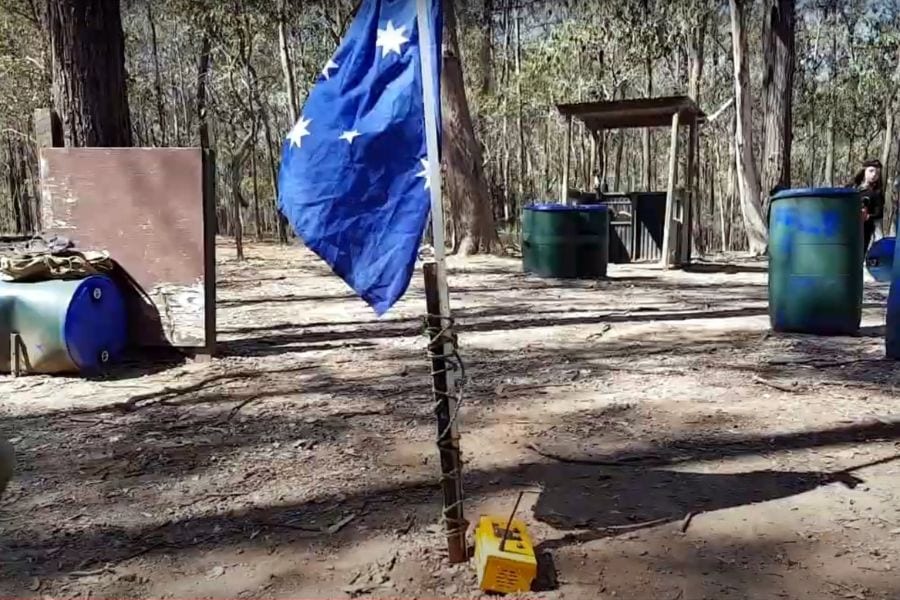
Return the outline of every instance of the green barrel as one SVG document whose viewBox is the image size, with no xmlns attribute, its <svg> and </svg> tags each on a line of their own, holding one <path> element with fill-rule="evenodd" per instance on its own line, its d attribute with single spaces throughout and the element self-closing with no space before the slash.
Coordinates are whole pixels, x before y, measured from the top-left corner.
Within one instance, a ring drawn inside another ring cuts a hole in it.
<svg viewBox="0 0 900 600">
<path fill-rule="evenodd" d="M 524 212 L 522 236 L 523 270 L 542 277 L 565 278 L 597 278 L 606 276 L 608 262 L 610 218 L 608 208 L 603 205 L 568 206 L 556 204 L 540 204 L 526 207 Z"/>
<path fill-rule="evenodd" d="M 858 332 L 861 319 L 863 283 L 863 238 L 861 204 L 857 191 L 849 188 L 823 188 L 819 189 L 793 189 L 780 192 L 772 197 L 769 213 L 769 311 L 772 328 L 776 331 L 806 333 L 822 335 L 844 335 Z"/>
</svg>

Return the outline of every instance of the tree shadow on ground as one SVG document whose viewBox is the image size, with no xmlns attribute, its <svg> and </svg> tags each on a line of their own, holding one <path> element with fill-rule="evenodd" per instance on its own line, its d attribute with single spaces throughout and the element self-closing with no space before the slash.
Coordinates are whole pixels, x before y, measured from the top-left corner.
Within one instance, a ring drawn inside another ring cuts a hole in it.
<svg viewBox="0 0 900 600">
<path fill-rule="evenodd" d="M 548 469 L 544 466 L 536 466 L 535 480 L 541 483 L 542 491 L 534 508 L 534 518 L 562 531 L 578 531 L 544 543 L 539 547 L 548 549 L 595 540 L 666 523 L 681 521 L 687 526 L 694 515 L 717 510 L 769 501 L 805 493 L 821 486 L 837 483 L 852 489 L 865 482 L 850 471 L 872 465 L 867 464 L 839 472 L 761 470 L 736 473 L 706 473 L 637 468 L 618 468 L 565 464 Z M 899 454 L 889 460 L 900 459 Z"/>
<path fill-rule="evenodd" d="M 577 457 L 564 461 L 522 463 L 515 466 L 467 472 L 464 484 L 471 498 L 536 485 L 543 490 L 534 510 L 537 518 L 561 530 L 586 530 L 540 546 L 544 550 L 618 534 L 631 529 L 684 519 L 687 514 L 757 503 L 803 493 L 819 486 L 840 483 L 851 487 L 861 480 L 846 470 L 841 473 L 764 470 L 746 473 L 691 473 L 657 468 L 685 460 L 687 456 L 718 457 L 878 440 L 900 440 L 900 421 L 777 435 L 747 436 L 741 441 L 719 437 L 693 438 L 650 449 L 642 459 L 616 453 L 606 457 L 607 465 L 581 464 L 572 461 L 597 461 L 596 457 Z M 95 564 L 117 564 L 139 556 L 196 547 L 208 549 L 254 545 L 255 532 L 268 531 L 268 542 L 301 543 L 323 541 L 322 528 L 338 518 L 336 510 L 364 516 L 364 529 L 349 528 L 326 539 L 329 544 L 351 545 L 368 536 L 409 526 L 410 517 L 421 519 L 437 513 L 437 485 L 433 481 L 417 480 L 406 482 L 389 482 L 347 495 L 322 494 L 303 502 L 249 507 L 182 517 L 140 527 L 105 522 L 86 528 L 32 527 L 27 535 L 7 536 L 4 552 L 9 562 L 8 583 L 20 585 L 32 577 L 54 577 Z"/>
<path fill-rule="evenodd" d="M 706 305 L 702 310 L 661 311 L 645 309 L 614 311 L 599 314 L 595 311 L 546 311 L 546 317 L 527 306 L 514 305 L 503 308 L 463 311 L 457 316 L 458 334 L 499 332 L 531 328 L 554 328 L 558 327 L 628 323 L 670 322 L 711 319 L 727 319 L 768 315 L 767 307 L 749 307 L 716 310 Z M 346 347 L 351 340 L 353 347 L 365 347 L 369 340 L 410 337 L 422 335 L 422 327 L 417 319 L 377 322 L 364 321 L 354 322 L 340 322 L 341 326 L 354 327 L 347 330 L 332 330 L 333 323 L 286 324 L 276 325 L 274 330 L 297 329 L 303 330 L 295 333 L 275 333 L 222 342 L 222 356 L 266 356 L 291 351 L 300 352 L 330 348 L 321 344 L 345 342 L 337 347 Z M 272 327 L 267 326 L 260 328 L 242 328 L 228 332 L 252 334 L 256 331 L 271 331 Z M 327 328 L 322 331 L 308 331 L 317 327 Z M 502 314 L 511 318 L 491 318 Z"/>
</svg>

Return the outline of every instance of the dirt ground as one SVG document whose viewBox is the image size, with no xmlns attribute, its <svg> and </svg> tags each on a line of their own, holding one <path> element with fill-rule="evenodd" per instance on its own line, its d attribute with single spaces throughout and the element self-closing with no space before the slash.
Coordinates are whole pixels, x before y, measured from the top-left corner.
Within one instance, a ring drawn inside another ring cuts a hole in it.
<svg viewBox="0 0 900 600">
<path fill-rule="evenodd" d="M 826 338 L 768 334 L 765 269 L 760 262 L 709 263 L 689 272 L 663 272 L 651 266 L 613 266 L 603 282 L 559 282 L 523 275 L 518 260 L 497 258 L 451 259 L 451 284 L 468 378 L 461 424 L 468 517 L 510 510 L 519 490 L 529 490 L 520 510 L 538 544 L 542 572 L 532 596 L 540 598 L 624 598 L 666 600 L 900 598 L 900 459 L 899 370 L 883 358 L 884 287 L 867 283 L 863 331 L 859 337 Z M 34 377 L 0 379 L 0 434 L 12 440 L 20 456 L 18 473 L 0 507 L 0 597 L 478 597 L 473 566 L 447 567 L 440 526 L 434 422 L 420 317 L 425 309 L 419 274 L 403 302 L 381 321 L 304 249 L 250 244 L 244 264 L 235 262 L 231 247 L 220 246 L 218 314 L 222 355 L 212 362 L 135 364 L 99 380 Z"/>
</svg>

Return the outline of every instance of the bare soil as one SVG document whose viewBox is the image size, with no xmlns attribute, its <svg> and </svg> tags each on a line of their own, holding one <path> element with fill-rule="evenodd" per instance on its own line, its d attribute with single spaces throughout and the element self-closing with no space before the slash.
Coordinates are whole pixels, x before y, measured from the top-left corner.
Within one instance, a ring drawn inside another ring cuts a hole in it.
<svg viewBox="0 0 900 600">
<path fill-rule="evenodd" d="M 461 424 L 468 517 L 509 511 L 519 490 L 528 490 L 520 512 L 537 542 L 542 571 L 533 598 L 625 598 L 665 600 L 900 598 L 900 459 L 899 370 L 883 357 L 884 288 L 867 283 L 864 328 L 857 338 L 770 335 L 763 262 L 711 262 L 696 270 L 664 272 L 652 266 L 612 266 L 608 281 L 560 282 L 523 275 L 518 260 L 495 258 L 451 259 L 451 285 L 468 379 Z M 218 314 L 222 355 L 211 362 L 132 364 L 102 379 L 32 377 L 0 379 L 0 435 L 12 440 L 20 457 L 18 473 L 0 504 L 0 597 L 478 597 L 472 565 L 448 567 L 440 528 L 434 420 L 421 324 L 424 302 L 419 276 L 403 302 L 381 321 L 304 249 L 250 244 L 245 263 L 235 262 L 231 248 L 220 246 Z"/>
</svg>

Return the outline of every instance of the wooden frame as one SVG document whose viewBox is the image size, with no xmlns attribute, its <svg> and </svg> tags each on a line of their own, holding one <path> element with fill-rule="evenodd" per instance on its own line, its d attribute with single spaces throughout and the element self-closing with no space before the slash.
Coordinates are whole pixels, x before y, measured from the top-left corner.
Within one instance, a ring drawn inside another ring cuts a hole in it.
<svg viewBox="0 0 900 600">
<path fill-rule="evenodd" d="M 571 153 L 572 118 L 577 118 L 586 124 L 592 136 L 602 136 L 604 129 L 615 129 L 659 127 L 671 126 L 669 153 L 666 208 L 660 265 L 665 269 L 675 266 L 690 264 L 691 258 L 692 232 L 695 192 L 697 182 L 696 171 L 698 136 L 698 125 L 706 117 L 691 97 L 684 96 L 623 100 L 609 102 L 587 102 L 572 104 L 558 104 L 557 109 L 566 119 L 566 148 L 561 190 L 561 203 L 569 204 L 568 193 Z M 686 125 L 688 129 L 687 160 L 684 193 L 679 198 L 678 189 L 679 174 L 678 170 L 679 130 Z M 603 153 L 598 143 L 597 154 Z"/>
</svg>

